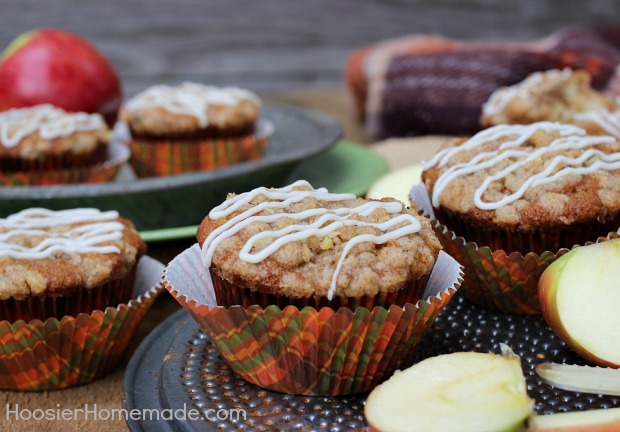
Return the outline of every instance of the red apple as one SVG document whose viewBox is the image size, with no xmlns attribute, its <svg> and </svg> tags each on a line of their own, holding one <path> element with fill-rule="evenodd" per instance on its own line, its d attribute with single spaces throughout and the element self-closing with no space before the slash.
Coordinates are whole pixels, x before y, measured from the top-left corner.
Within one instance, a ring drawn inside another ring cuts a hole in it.
<svg viewBox="0 0 620 432">
<path fill-rule="evenodd" d="M 0 57 L 0 110 L 48 103 L 69 111 L 78 111 L 102 114 L 110 126 L 115 122 L 122 99 L 122 94 L 118 75 L 108 60 L 92 45 L 77 35 L 57 29 L 42 29 L 25 33 L 15 39 L 5 50 Z"/>
<path fill-rule="evenodd" d="M 544 272 L 539 280 L 538 291 L 543 314 L 548 324 L 561 339 L 576 352 L 589 361 L 599 366 L 620 368 L 620 333 L 618 329 L 620 323 L 620 238 L 591 245 L 575 248 L 551 264 Z"/>
</svg>

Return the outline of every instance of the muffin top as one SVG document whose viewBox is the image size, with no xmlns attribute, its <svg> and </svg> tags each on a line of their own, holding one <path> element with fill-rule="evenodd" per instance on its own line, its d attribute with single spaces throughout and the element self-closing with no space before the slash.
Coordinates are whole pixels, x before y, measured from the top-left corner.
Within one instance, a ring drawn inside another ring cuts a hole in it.
<svg viewBox="0 0 620 432">
<path fill-rule="evenodd" d="M 488 229 L 534 231 L 549 229 L 561 229 L 576 223 L 602 222 L 616 215 L 620 208 L 620 143 L 612 136 L 589 136 L 580 127 L 547 122 L 539 122 L 528 125 L 499 125 L 480 132 L 468 140 L 458 139 L 450 141 L 428 162 L 424 163 L 423 181 L 431 196 L 433 207 L 456 214 L 471 225 Z"/>
<path fill-rule="evenodd" d="M 110 132 L 104 120 L 99 114 L 75 113 L 69 113 L 50 105 L 45 104 L 32 107 L 7 110 L 0 113 L 0 157 L 8 157 L 32 160 L 52 155 L 60 155 L 68 153 L 77 155 L 91 153 L 100 145 L 106 145 L 110 138 Z"/>
<path fill-rule="evenodd" d="M 234 87 L 217 87 L 187 82 L 177 86 L 160 85 L 151 87 L 143 92 L 138 94 L 128 101 L 121 111 L 121 119 L 126 122 L 133 133 L 145 135 L 164 136 L 195 133 L 211 127 L 222 130 L 243 129 L 254 125 L 260 116 L 261 102 L 258 96 L 250 91 Z"/>
<path fill-rule="evenodd" d="M 605 95 L 592 89 L 590 85 L 591 77 L 588 71 L 565 69 L 563 70 L 551 70 L 533 73 L 520 83 L 496 90 L 482 107 L 481 124 L 487 126 L 502 124 L 527 124 L 540 121 L 556 121 L 573 124 L 578 122 L 575 118 L 575 114 L 592 111 L 613 111 L 617 108 L 613 100 Z"/>
<path fill-rule="evenodd" d="M 89 289 L 124 277 L 146 250 L 146 246 L 130 221 L 122 218 L 114 211 L 102 212 L 96 209 L 87 208 L 56 211 L 39 208 L 30 208 L 0 220 L 0 299 L 14 298 L 19 299 L 40 295 L 66 295 L 82 289 Z"/>
<path fill-rule="evenodd" d="M 291 298 L 326 297 L 330 300 L 335 296 L 350 297 L 374 296 L 379 292 L 390 292 L 403 288 L 408 281 L 428 275 L 432 270 L 441 247 L 427 219 L 416 214 L 416 208 L 409 210 L 401 202 L 387 198 L 380 201 L 357 198 L 353 195 L 329 193 L 325 188 L 315 189 L 306 181 L 298 181 L 286 187 L 276 189 L 260 188 L 238 195 L 231 194 L 225 202 L 211 211 L 198 228 L 197 238 L 202 250 L 204 265 L 229 282 L 268 294 L 284 295 Z"/>
<path fill-rule="evenodd" d="M 590 134 L 601 135 L 610 135 L 620 139 L 620 111 L 616 109 L 612 110 L 604 109 L 589 111 L 581 113 L 575 113 L 571 121 L 571 123 L 583 128 Z"/>
</svg>

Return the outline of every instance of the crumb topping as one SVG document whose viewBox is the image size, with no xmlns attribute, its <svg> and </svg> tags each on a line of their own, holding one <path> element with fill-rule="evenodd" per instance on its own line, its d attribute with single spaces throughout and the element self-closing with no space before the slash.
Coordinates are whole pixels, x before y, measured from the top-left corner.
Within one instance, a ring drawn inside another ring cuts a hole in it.
<svg viewBox="0 0 620 432">
<path fill-rule="evenodd" d="M 573 123 L 575 114 L 591 111 L 602 110 L 615 110 L 616 106 L 613 100 L 605 95 L 592 89 L 590 85 L 591 77 L 587 71 L 583 70 L 574 71 L 568 68 L 563 70 L 551 70 L 533 73 L 522 82 L 509 87 L 502 87 L 494 92 L 482 108 L 481 122 L 483 126 L 489 126 L 501 124 L 527 124 L 542 121 L 556 121 L 568 123 Z"/>
<path fill-rule="evenodd" d="M 574 126 L 543 122 L 530 125 L 501 125 L 486 130 L 467 140 L 453 140 L 424 166 L 423 180 L 432 197 L 433 205 L 461 215 L 475 225 L 489 228 L 530 231 L 562 228 L 575 223 L 603 221 L 615 216 L 620 209 L 620 144 L 615 138 L 607 136 L 587 136 L 584 130 Z"/>
<path fill-rule="evenodd" d="M 192 133 L 211 127 L 222 129 L 242 128 L 255 123 L 260 115 L 261 101 L 257 95 L 247 90 L 235 87 L 217 87 L 187 82 L 176 86 L 158 85 L 150 88 L 138 94 L 129 100 L 121 112 L 121 118 L 127 123 L 133 132 L 148 135 L 164 135 Z"/>
<path fill-rule="evenodd" d="M 238 196 L 233 195 L 204 219 L 198 230 L 198 240 L 203 249 L 206 264 L 221 277 L 232 283 L 240 284 L 254 290 L 297 298 L 316 295 L 331 298 L 331 294 L 343 297 L 359 297 L 401 289 L 410 280 L 430 274 L 441 247 L 427 219 L 415 214 L 416 209 L 409 210 L 396 200 L 364 200 L 349 194 L 330 194 L 324 189 L 315 190 L 306 182 L 299 182 L 286 188 L 271 190 L 263 188 Z"/>
<path fill-rule="evenodd" d="M 102 117 L 98 114 L 76 113 L 70 113 L 50 105 L 38 105 L 33 107 L 8 110 L 0 113 L 0 155 L 31 160 L 47 155 L 57 155 L 68 153 L 79 155 L 92 152 L 101 145 L 107 145 L 110 138 L 110 132 Z"/>
<path fill-rule="evenodd" d="M 77 209 L 54 211 L 38 209 L 29 209 L 0 220 L 0 299 L 14 298 L 21 299 L 30 296 L 45 295 L 62 295 L 82 289 L 89 289 L 123 277 L 134 267 L 139 257 L 145 253 L 146 247 L 131 222 L 118 216 L 118 212 L 101 212 L 96 209 Z"/>
</svg>

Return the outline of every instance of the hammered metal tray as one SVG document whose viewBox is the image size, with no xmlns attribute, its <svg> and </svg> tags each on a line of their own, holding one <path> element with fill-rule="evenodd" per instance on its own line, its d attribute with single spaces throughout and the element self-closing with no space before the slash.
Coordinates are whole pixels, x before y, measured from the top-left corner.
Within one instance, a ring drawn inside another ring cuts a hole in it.
<svg viewBox="0 0 620 432">
<path fill-rule="evenodd" d="M 216 410 L 244 409 L 247 417 L 219 421 L 214 419 L 158 421 L 143 418 L 137 421 L 128 420 L 129 430 L 155 432 L 198 431 L 268 431 L 276 430 L 315 431 L 334 431 L 359 430 L 366 426 L 363 409 L 367 393 L 342 397 L 316 397 L 294 396 L 268 391 L 247 383 L 230 370 L 210 341 L 208 335 L 201 331 L 185 311 L 179 311 L 166 320 L 144 340 L 133 356 L 126 370 L 123 406 L 128 410 L 135 409 L 178 410 L 196 408 L 202 411 L 212 409 L 209 417 L 213 418 Z M 499 342 L 507 343 L 521 358 L 530 397 L 535 400 L 535 409 L 540 414 L 620 406 L 620 397 L 575 393 L 554 388 L 542 383 L 534 371 L 536 364 L 549 361 L 558 363 L 587 364 L 554 335 L 541 316 L 503 315 L 475 306 L 457 295 L 441 314 L 418 348 L 412 361 L 419 361 L 430 356 L 459 351 L 499 352 Z"/>
</svg>

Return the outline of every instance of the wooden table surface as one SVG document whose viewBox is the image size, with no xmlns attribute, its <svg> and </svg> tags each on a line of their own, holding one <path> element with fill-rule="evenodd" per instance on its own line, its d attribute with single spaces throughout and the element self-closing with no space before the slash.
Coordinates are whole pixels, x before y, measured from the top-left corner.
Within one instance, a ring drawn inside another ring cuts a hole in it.
<svg viewBox="0 0 620 432">
<path fill-rule="evenodd" d="M 446 36 L 463 39 L 478 38 L 531 39 L 545 36 L 564 27 L 597 24 L 616 24 L 620 13 L 620 2 L 612 0 L 412 0 L 404 1 L 372 0 L 315 0 L 302 2 L 278 0 L 245 1 L 241 0 L 115 0 L 98 1 L 60 0 L 1 0 L 0 5 L 0 47 L 4 47 L 17 35 L 35 28 L 58 27 L 83 35 L 99 48 L 118 69 L 127 95 L 132 95 L 150 85 L 191 80 L 216 84 L 237 84 L 263 93 L 342 84 L 342 69 L 347 57 L 359 46 L 410 33 L 440 33 Z"/>
</svg>

